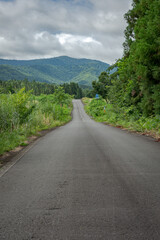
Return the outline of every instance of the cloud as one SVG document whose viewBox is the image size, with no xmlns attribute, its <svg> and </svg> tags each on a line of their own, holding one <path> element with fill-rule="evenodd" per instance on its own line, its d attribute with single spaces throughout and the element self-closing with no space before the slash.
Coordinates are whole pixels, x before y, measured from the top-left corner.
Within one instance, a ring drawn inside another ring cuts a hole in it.
<svg viewBox="0 0 160 240">
<path fill-rule="evenodd" d="M 80 36 L 78 35 L 79 36 L 74 35 L 61 33 L 62 34 L 56 34 L 56 37 L 61 45 L 70 46 L 71 48 L 75 46 L 76 45 L 81 45 L 85 47 L 86 44 L 101 45 L 101 43 L 95 40 L 91 37 Z"/>
<path fill-rule="evenodd" d="M 0 1 L 0 58 L 25 59 L 49 57 L 53 57 L 62 55 L 66 55 L 79 58 L 80 57 L 96 59 L 104 61 L 108 63 L 112 63 L 121 56 L 123 51 L 122 46 L 124 39 L 125 22 L 123 16 L 125 12 L 127 12 L 131 4 L 131 0 L 98 0 L 48 0 L 12 0 L 8 1 Z"/>
</svg>

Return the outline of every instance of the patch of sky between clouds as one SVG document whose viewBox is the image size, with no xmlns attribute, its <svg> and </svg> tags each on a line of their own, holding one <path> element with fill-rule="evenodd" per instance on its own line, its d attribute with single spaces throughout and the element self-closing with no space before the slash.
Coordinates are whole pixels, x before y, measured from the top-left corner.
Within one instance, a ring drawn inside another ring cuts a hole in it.
<svg viewBox="0 0 160 240">
<path fill-rule="evenodd" d="M 49 0 L 53 2 L 58 2 L 59 3 L 60 2 L 65 4 L 69 4 L 73 6 L 85 7 L 86 8 L 92 9 L 93 8 L 93 4 L 88 0 Z"/>
<path fill-rule="evenodd" d="M 0 2 L 14 2 L 16 0 L 0 0 Z"/>
</svg>

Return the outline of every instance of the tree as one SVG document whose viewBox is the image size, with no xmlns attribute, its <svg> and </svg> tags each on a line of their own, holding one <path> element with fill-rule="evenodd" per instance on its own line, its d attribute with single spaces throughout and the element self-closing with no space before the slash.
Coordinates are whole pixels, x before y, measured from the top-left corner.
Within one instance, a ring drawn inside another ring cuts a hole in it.
<svg viewBox="0 0 160 240">
<path fill-rule="evenodd" d="M 118 60 L 117 64 L 117 71 L 108 77 L 106 72 L 101 74 L 98 82 L 93 81 L 93 89 L 104 97 L 107 96 L 112 103 L 122 108 L 124 107 L 128 108 L 132 107 L 145 116 L 160 115 L 160 0 L 133 0 L 132 9 L 125 14 L 125 18 L 127 22 L 127 26 L 125 31 L 124 54 L 123 58 Z"/>
<path fill-rule="evenodd" d="M 94 90 L 95 95 L 96 93 L 100 94 L 103 98 L 106 98 L 108 92 L 108 88 L 106 87 L 110 86 L 111 82 L 111 80 L 108 72 L 102 72 L 99 77 L 98 80 L 99 81 L 94 81 L 92 82 L 92 86 Z"/>
<path fill-rule="evenodd" d="M 65 94 L 64 88 L 60 86 L 59 86 L 55 89 L 54 98 L 56 103 L 61 105 L 63 108 L 63 104 L 65 104 L 68 100 L 68 99 L 72 97 L 67 94 Z"/>
<path fill-rule="evenodd" d="M 125 16 L 127 20 L 128 26 L 126 30 L 126 46 L 128 46 L 129 53 L 128 58 L 128 63 L 125 67 L 129 69 L 129 74 L 136 83 L 134 85 L 138 85 L 139 91 L 140 96 L 141 94 L 141 109 L 146 116 L 153 114 L 160 114 L 160 105 L 158 108 L 157 103 L 159 102 L 159 98 L 157 92 L 160 88 L 160 53 L 159 55 L 160 47 L 160 0 L 142 0 L 140 1 L 133 1 L 133 9 L 128 12 Z"/>
<path fill-rule="evenodd" d="M 132 9 L 125 14 L 125 18 L 128 24 L 125 33 L 124 53 L 124 57 L 118 62 L 118 70 L 117 79 L 112 80 L 112 87 L 110 89 L 111 92 L 110 97 L 117 96 L 117 100 L 118 104 L 122 107 L 124 106 L 128 107 L 134 105 L 140 112 L 146 116 L 148 116 L 156 114 L 160 114 L 160 53 L 160 0 L 133 0 Z M 118 96 L 118 90 L 122 94 Z"/>
</svg>

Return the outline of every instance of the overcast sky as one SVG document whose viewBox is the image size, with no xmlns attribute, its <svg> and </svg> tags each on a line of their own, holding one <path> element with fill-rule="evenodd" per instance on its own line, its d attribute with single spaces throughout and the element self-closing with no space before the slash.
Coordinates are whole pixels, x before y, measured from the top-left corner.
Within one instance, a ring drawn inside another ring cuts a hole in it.
<svg viewBox="0 0 160 240">
<path fill-rule="evenodd" d="M 68 56 L 78 58 L 86 58 L 100 60 L 110 64 L 115 62 L 118 58 L 122 57 L 123 52 L 124 32 L 126 25 L 124 18 L 124 14 L 131 8 L 131 0 L 0 0 L 0 58 L 11 59 L 24 59 L 47 58 L 65 55 Z"/>
</svg>

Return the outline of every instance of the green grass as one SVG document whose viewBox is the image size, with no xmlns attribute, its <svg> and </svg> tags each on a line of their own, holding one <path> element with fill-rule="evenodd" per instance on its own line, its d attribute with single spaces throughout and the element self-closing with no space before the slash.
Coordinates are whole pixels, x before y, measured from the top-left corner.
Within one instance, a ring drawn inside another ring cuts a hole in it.
<svg viewBox="0 0 160 240">
<path fill-rule="evenodd" d="M 24 125 L 11 132 L 10 131 L 6 131 L 2 133 L 0 133 L 0 155 L 13 149 L 19 146 L 27 146 L 28 144 L 24 142 L 27 141 L 28 137 L 32 136 L 33 135 L 38 135 L 38 132 L 56 127 L 63 125 L 71 120 L 71 116 L 69 116 L 64 119 L 66 120 L 60 121 L 53 121 L 55 120 L 50 121 L 47 119 L 43 118 L 43 119 L 38 121 L 37 124 L 37 126 L 33 125 L 27 126 Z M 35 122 L 36 124 L 36 121 Z"/>
<path fill-rule="evenodd" d="M 71 120 L 72 100 L 71 96 L 64 94 L 65 101 L 62 105 L 55 101 L 55 94 L 49 95 L 42 95 L 38 97 L 33 96 L 29 93 L 25 93 L 24 90 L 20 90 L 17 94 L 0 94 L 0 155 L 15 148 L 19 146 L 24 146 L 28 144 L 27 141 L 28 137 L 34 135 L 38 135 L 38 132 L 56 127 L 63 125 Z"/>
<path fill-rule="evenodd" d="M 156 138 L 160 138 L 160 115 L 148 117 L 147 118 L 141 115 L 137 112 L 135 108 L 132 107 L 128 108 L 124 108 L 122 109 L 112 105 L 112 104 L 106 102 L 104 99 L 100 98 L 99 100 L 95 99 L 83 98 L 83 102 L 85 105 L 85 109 L 88 114 L 96 121 L 101 122 L 112 125 L 112 126 L 125 128 L 134 131 L 150 135 Z"/>
</svg>

